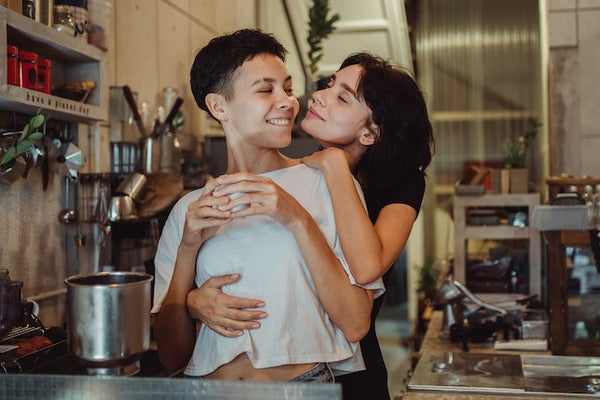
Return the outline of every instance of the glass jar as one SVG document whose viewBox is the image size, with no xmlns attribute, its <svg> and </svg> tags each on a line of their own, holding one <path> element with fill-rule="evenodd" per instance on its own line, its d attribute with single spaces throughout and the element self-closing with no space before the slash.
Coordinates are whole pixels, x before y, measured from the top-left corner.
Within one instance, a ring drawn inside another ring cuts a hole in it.
<svg viewBox="0 0 600 400">
<path fill-rule="evenodd" d="M 31 89 L 37 90 L 37 79 L 38 69 L 37 67 L 38 57 L 36 53 L 20 51 L 18 56 L 20 68 L 21 82 L 21 87 Z"/>
<path fill-rule="evenodd" d="M 75 36 L 75 23 L 73 15 L 73 7 L 66 5 L 54 5 L 54 22 L 52 26 L 58 31 L 65 33 L 71 36 Z"/>
</svg>

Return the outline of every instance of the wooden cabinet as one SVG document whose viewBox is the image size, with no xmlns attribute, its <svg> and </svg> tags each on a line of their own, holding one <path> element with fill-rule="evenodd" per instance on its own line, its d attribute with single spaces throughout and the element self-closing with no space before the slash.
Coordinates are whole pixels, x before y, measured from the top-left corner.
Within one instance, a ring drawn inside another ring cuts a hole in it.
<svg viewBox="0 0 600 400">
<path fill-rule="evenodd" d="M 529 293 L 541 295 L 541 236 L 538 230 L 530 226 L 518 227 L 506 224 L 482 225 L 469 225 L 467 216 L 469 208 L 491 208 L 528 207 L 528 221 L 531 221 L 535 206 L 540 204 L 540 197 L 539 193 L 527 194 L 490 195 L 474 196 L 454 196 L 454 223 L 455 239 L 454 276 L 459 282 L 466 283 L 467 244 L 468 239 L 517 239 L 528 240 L 529 270 Z"/>
<path fill-rule="evenodd" d="M 108 112 L 108 90 L 105 81 L 105 52 L 80 40 L 4 8 L 0 6 L 0 43 L 3 49 L 0 53 L 0 109 L 28 114 L 33 114 L 39 107 L 51 114 L 52 118 L 66 121 L 83 122 L 107 120 Z M 66 83 L 86 81 L 95 81 L 96 87 L 85 102 L 76 101 L 61 97 L 42 93 L 37 91 L 7 84 L 7 62 L 6 45 L 14 45 L 22 51 L 34 52 L 40 57 L 48 59 L 52 62 L 52 87 Z"/>
</svg>

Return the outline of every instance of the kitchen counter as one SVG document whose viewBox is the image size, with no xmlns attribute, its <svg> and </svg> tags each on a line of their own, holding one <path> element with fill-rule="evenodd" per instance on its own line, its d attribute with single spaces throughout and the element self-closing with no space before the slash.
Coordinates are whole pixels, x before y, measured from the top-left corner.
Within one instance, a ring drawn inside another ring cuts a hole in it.
<svg viewBox="0 0 600 400">
<path fill-rule="evenodd" d="M 506 400 L 516 395 L 512 394 L 510 395 L 496 394 L 492 394 L 486 395 L 479 393 L 472 394 L 462 393 L 418 392 L 408 392 L 401 397 L 401 400 Z M 522 398 L 532 399 L 551 398 L 554 400 L 572 400 L 575 398 L 571 396 L 566 397 L 564 396 L 557 396 L 549 394 L 547 395 L 539 395 L 525 394 Z"/>
<path fill-rule="evenodd" d="M 421 353 L 425 351 L 439 352 L 456 351 L 461 351 L 461 342 L 454 343 L 447 339 L 442 339 L 438 336 L 442 330 L 443 320 L 443 311 L 436 310 L 432 314 L 427 330 L 419 350 Z M 504 350 L 494 350 L 492 341 L 486 341 L 479 343 L 469 343 L 469 352 L 474 353 L 514 354 L 522 354 L 522 351 Z M 527 354 L 547 355 L 552 354 L 548 351 L 528 351 Z"/>
<path fill-rule="evenodd" d="M 407 391 L 400 399 L 405 400 L 498 400 L 510 397 L 535 399 L 540 398 L 549 398 L 561 400 L 577 398 L 600 398 L 600 359 L 592 357 L 567 357 L 553 356 L 547 351 L 519 351 L 493 350 L 493 342 L 469 343 L 469 352 L 462 352 L 460 343 L 453 343 L 449 340 L 438 338 L 442 328 L 443 316 L 442 311 L 434 311 L 419 352 L 419 361 L 409 382 Z"/>
<path fill-rule="evenodd" d="M 41 375 L 16 374 L 12 375 L 0 375 L 0 399 L 7 400 L 70 399 L 148 400 L 179 399 L 195 399 L 204 400 L 219 399 L 223 400 L 246 399 L 277 400 L 281 399 L 300 400 L 332 400 L 341 399 L 341 385 L 334 384 L 225 381 L 192 379 L 186 378 L 158 378 L 104 377 L 65 375 Z"/>
</svg>

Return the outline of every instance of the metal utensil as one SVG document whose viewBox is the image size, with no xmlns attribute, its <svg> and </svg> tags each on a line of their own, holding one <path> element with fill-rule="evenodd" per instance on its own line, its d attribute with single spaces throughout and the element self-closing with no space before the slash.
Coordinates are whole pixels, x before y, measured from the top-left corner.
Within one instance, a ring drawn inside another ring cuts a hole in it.
<svg viewBox="0 0 600 400">
<path fill-rule="evenodd" d="M 76 223 L 78 219 L 77 211 L 70 207 L 70 201 L 69 203 L 70 193 L 70 183 L 71 181 L 69 177 L 65 177 L 65 207 L 59 214 L 58 218 L 59 222 L 67 225 Z"/>
<path fill-rule="evenodd" d="M 178 97 L 175 102 L 168 115 L 164 122 L 154 129 L 153 135 L 156 137 L 161 137 L 165 135 L 168 131 L 183 102 L 182 98 Z"/>
<path fill-rule="evenodd" d="M 116 195 L 111 197 L 108 212 L 108 219 L 113 222 L 118 221 L 129 220 L 137 218 L 137 212 L 135 204 L 133 200 L 130 196 L 124 195 Z"/>
<path fill-rule="evenodd" d="M 132 91 L 126 84 L 123 88 L 123 92 L 132 112 L 135 121 L 139 131 L 140 131 L 142 138 L 149 136 L 147 132 L 144 125 L 135 100 Z"/>
</svg>

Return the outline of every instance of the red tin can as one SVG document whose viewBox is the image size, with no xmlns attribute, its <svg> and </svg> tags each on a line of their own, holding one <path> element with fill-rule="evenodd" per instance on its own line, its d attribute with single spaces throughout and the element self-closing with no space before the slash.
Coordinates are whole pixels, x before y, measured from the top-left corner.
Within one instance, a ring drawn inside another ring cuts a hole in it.
<svg viewBox="0 0 600 400">
<path fill-rule="evenodd" d="M 21 51 L 19 53 L 19 60 L 21 76 L 21 86 L 25 88 L 37 90 L 37 79 L 38 69 L 37 67 L 38 57 L 36 53 Z"/>
<path fill-rule="evenodd" d="M 7 83 L 13 85 L 20 86 L 20 77 L 18 63 L 19 65 L 18 58 L 18 47 L 11 45 L 7 45 Z"/>
<path fill-rule="evenodd" d="M 51 92 L 51 61 L 43 58 L 38 58 L 38 72 L 37 89 L 41 92 L 48 94 L 52 93 Z"/>
</svg>

